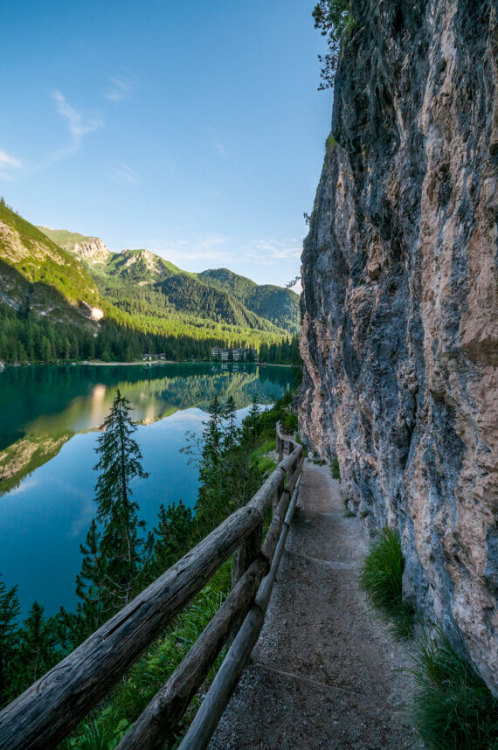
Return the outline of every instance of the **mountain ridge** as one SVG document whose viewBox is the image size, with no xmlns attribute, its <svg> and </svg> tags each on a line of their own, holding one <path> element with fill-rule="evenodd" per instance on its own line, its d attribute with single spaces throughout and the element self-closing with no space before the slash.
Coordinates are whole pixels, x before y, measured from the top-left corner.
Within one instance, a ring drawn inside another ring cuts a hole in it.
<svg viewBox="0 0 498 750">
<path fill-rule="evenodd" d="M 68 231 L 35 227 L 0 201 L 0 361 L 52 361 L 100 357 L 105 360 L 136 359 L 145 352 L 164 353 L 170 359 L 208 358 L 212 346 L 278 347 L 288 343 L 294 329 L 275 315 L 260 315 L 256 307 L 233 292 L 233 278 L 240 278 L 242 284 L 258 290 L 258 285 L 234 274 L 231 283 L 213 283 L 209 272 L 201 274 L 190 273 L 146 249 L 127 250 L 113 254 L 100 238 Z"/>
</svg>

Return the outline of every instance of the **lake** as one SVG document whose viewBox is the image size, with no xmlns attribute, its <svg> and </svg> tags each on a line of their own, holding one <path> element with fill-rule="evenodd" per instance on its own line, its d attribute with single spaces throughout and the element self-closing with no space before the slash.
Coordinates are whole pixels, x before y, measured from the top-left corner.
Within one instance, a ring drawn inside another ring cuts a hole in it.
<svg viewBox="0 0 498 750">
<path fill-rule="evenodd" d="M 210 364 L 161 364 L 128 366 L 41 366 L 6 368 L 0 375 L 0 571 L 7 586 L 17 584 L 23 618 L 35 599 L 44 606 L 47 615 L 54 614 L 61 605 L 71 610 L 75 605 L 75 576 L 79 572 L 82 558 L 79 547 L 96 512 L 93 492 L 97 476 L 93 468 L 97 460 L 95 451 L 97 432 L 110 408 L 117 386 L 133 406 L 133 419 L 140 424 L 134 436 L 142 449 L 144 469 L 151 476 L 146 480 L 135 480 L 131 485 L 140 509 L 140 515 L 150 529 L 155 525 L 159 506 L 180 500 L 191 507 L 195 504 L 198 486 L 197 469 L 180 450 L 186 443 L 186 431 L 202 434 L 208 404 L 216 394 L 222 402 L 232 395 L 241 419 L 255 397 L 260 404 L 272 403 L 294 384 L 294 369 L 284 367 Z"/>
</svg>

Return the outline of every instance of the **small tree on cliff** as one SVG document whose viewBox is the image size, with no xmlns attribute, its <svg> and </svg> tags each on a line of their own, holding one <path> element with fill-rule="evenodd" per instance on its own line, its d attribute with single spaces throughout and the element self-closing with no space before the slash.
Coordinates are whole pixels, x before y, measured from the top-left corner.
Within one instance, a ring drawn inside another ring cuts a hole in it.
<svg viewBox="0 0 498 750">
<path fill-rule="evenodd" d="M 315 24 L 315 28 L 319 29 L 322 35 L 327 37 L 329 52 L 323 56 L 319 55 L 319 60 L 322 65 L 321 74 L 322 82 L 319 87 L 320 91 L 333 86 L 339 55 L 341 38 L 344 32 L 349 30 L 353 27 L 354 21 L 350 9 L 350 0 L 320 0 L 316 5 L 312 13 Z"/>
<path fill-rule="evenodd" d="M 101 472 L 97 481 L 95 489 L 98 507 L 97 520 L 102 523 L 102 534 L 100 549 L 106 560 L 106 575 L 108 582 L 108 595 L 112 604 L 118 608 L 128 602 L 137 586 L 137 581 L 143 565 L 143 550 L 151 547 L 151 540 L 139 536 L 139 528 L 145 525 L 137 520 L 138 505 L 132 498 L 130 483 L 135 477 L 147 478 L 148 474 L 142 468 L 142 456 L 139 446 L 132 436 L 137 428 L 130 415 L 131 406 L 128 400 L 122 396 L 118 388 L 109 414 L 101 427 L 102 432 L 98 439 L 97 451 L 99 460 L 94 469 Z"/>
</svg>

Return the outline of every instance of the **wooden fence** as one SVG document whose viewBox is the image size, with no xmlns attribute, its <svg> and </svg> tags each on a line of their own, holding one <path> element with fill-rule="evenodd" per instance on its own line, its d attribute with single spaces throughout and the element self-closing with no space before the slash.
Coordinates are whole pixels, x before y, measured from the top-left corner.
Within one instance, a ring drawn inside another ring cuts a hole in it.
<svg viewBox="0 0 498 750">
<path fill-rule="evenodd" d="M 47 673 L 0 713 L 0 748 L 11 750 L 46 750 L 56 747 L 106 695 L 127 670 L 158 637 L 170 622 L 206 584 L 230 555 L 234 555 L 231 593 L 172 675 L 155 696 L 117 747 L 121 750 L 149 750 L 161 748 L 168 734 L 172 733 L 230 635 L 238 628 L 238 632 L 216 678 L 181 745 L 182 750 L 206 747 L 261 630 L 273 583 L 296 501 L 302 466 L 302 447 L 283 434 L 277 424 L 277 450 L 282 460 L 246 506 L 240 508 L 62 661 Z M 266 509 L 272 506 L 272 521 L 262 544 L 263 519 Z M 283 458 L 284 443 L 290 452 Z"/>
</svg>

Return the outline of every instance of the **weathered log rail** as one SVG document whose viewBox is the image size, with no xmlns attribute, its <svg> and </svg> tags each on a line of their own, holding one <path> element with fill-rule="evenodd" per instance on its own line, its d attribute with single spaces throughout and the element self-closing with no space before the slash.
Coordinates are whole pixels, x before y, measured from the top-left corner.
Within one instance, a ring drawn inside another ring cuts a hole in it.
<svg viewBox="0 0 498 750">
<path fill-rule="evenodd" d="M 0 713 L 0 748 L 11 750 L 46 750 L 56 747 L 105 696 L 126 671 L 157 638 L 170 622 L 206 584 L 230 555 L 235 554 L 231 593 L 178 667 L 118 745 L 119 750 L 150 750 L 161 747 L 167 735 L 173 731 L 234 628 L 243 620 L 242 626 L 202 707 L 202 712 L 182 744 L 182 748 L 205 747 L 227 702 L 260 631 L 297 494 L 302 464 L 302 446 L 283 434 L 277 424 L 277 451 L 281 457 L 285 441 L 292 450 L 279 464 L 246 506 L 240 508 L 62 661 L 29 688 Z M 274 511 L 265 542 L 261 545 L 264 513 L 271 505 Z M 237 656 L 234 668 L 234 648 Z"/>
</svg>

